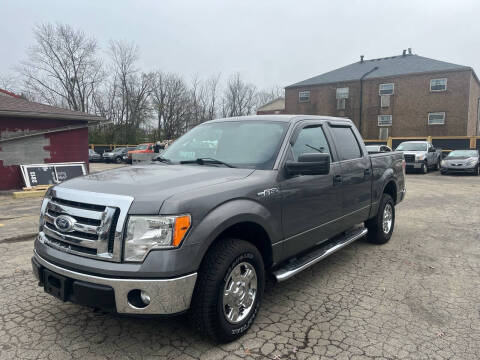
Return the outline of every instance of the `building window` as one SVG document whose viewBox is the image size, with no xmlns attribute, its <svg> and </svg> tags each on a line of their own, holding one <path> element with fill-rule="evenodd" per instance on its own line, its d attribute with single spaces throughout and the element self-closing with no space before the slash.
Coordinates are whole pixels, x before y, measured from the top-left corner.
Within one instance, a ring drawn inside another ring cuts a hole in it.
<svg viewBox="0 0 480 360">
<path fill-rule="evenodd" d="M 392 83 L 389 83 L 385 84 L 380 84 L 379 87 L 379 95 L 393 95 L 394 93 L 394 84 Z"/>
<path fill-rule="evenodd" d="M 336 91 L 336 99 L 347 99 L 349 96 L 349 88 L 347 87 L 343 87 L 345 88 L 337 88 Z"/>
<path fill-rule="evenodd" d="M 379 129 L 379 138 L 380 140 L 384 140 L 388 139 L 389 133 L 389 128 L 387 127 L 382 127 L 380 128 Z"/>
<path fill-rule="evenodd" d="M 431 79 L 430 82 L 430 91 L 435 92 L 446 91 L 447 87 L 447 78 L 443 78 L 439 79 Z"/>
<path fill-rule="evenodd" d="M 428 125 L 444 125 L 445 123 L 445 112 L 436 112 L 434 113 L 429 113 L 428 116 Z"/>
<path fill-rule="evenodd" d="M 310 100 L 310 91 L 300 91 L 299 94 L 299 102 L 309 102 Z"/>
<path fill-rule="evenodd" d="M 381 106 L 382 108 L 386 108 L 390 107 L 390 95 L 382 95 L 380 96 L 381 102 Z"/>
<path fill-rule="evenodd" d="M 346 104 L 346 99 L 344 98 L 338 98 L 337 101 L 337 110 L 345 110 Z"/>
<path fill-rule="evenodd" d="M 392 126 L 392 115 L 379 115 L 378 118 L 378 126 Z"/>
</svg>

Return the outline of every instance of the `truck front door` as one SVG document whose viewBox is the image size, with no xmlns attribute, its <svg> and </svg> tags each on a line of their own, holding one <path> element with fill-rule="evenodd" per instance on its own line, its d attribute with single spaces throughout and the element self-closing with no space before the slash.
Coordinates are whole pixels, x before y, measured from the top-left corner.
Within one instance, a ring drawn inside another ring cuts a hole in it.
<svg viewBox="0 0 480 360">
<path fill-rule="evenodd" d="M 330 174 L 324 175 L 307 175 L 287 176 L 279 183 L 282 196 L 282 223 L 285 240 L 285 254 L 294 254 L 320 243 L 337 233 L 342 209 L 340 188 L 334 185 L 334 179 L 340 170 L 338 164 L 333 157 L 332 147 L 327 140 L 321 124 L 316 124 L 309 121 L 308 125 L 300 124 L 294 133 L 290 143 L 286 160 L 297 160 L 302 153 L 322 152 L 330 154 L 331 160 Z"/>
<path fill-rule="evenodd" d="M 332 134 L 339 159 L 340 169 L 340 176 L 337 175 L 336 181 L 336 185 L 341 187 L 342 198 L 343 224 L 342 228 L 345 230 L 354 225 L 363 222 L 368 218 L 371 206 L 372 180 L 372 176 L 371 161 L 367 153 L 363 151 L 359 141 L 360 135 L 350 126 L 338 126 L 335 125 L 328 127 Z"/>
</svg>

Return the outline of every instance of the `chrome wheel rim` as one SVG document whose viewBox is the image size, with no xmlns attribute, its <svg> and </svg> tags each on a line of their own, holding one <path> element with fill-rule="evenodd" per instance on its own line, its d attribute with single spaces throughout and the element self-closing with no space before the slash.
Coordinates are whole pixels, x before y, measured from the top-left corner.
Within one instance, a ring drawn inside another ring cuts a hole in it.
<svg viewBox="0 0 480 360">
<path fill-rule="evenodd" d="M 223 293 L 223 310 L 225 318 L 229 323 L 236 324 L 244 320 L 250 313 L 254 305 L 257 293 L 257 284 L 258 282 L 256 272 L 254 268 L 250 263 L 242 262 L 234 267 L 228 276 Z"/>
<path fill-rule="evenodd" d="M 393 218 L 393 209 L 391 204 L 387 203 L 385 206 L 383 214 L 383 230 L 385 234 L 388 234 L 390 231 L 392 226 Z"/>
</svg>

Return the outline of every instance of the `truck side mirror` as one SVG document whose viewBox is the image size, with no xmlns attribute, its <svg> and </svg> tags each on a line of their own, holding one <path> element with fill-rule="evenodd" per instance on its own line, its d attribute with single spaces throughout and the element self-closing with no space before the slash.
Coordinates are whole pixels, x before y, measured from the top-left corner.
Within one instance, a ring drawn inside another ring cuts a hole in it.
<svg viewBox="0 0 480 360">
<path fill-rule="evenodd" d="M 287 174 L 292 175 L 324 175 L 329 174 L 330 166 L 330 155 L 326 153 L 304 153 L 299 156 L 298 161 L 286 161 L 286 168 Z"/>
<path fill-rule="evenodd" d="M 431 147 L 428 149 L 428 152 L 435 152 L 435 148 Z"/>
</svg>

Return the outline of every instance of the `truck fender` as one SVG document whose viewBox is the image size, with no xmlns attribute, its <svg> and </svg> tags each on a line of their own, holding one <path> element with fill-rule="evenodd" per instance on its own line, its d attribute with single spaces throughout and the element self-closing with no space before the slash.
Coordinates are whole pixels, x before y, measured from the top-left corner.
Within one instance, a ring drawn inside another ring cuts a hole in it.
<svg viewBox="0 0 480 360">
<path fill-rule="evenodd" d="M 194 245 L 199 247 L 197 254 L 199 255 L 196 259 L 192 259 L 196 264 L 198 268 L 202 260 L 211 245 L 223 231 L 236 224 L 244 222 L 249 222 L 254 223 L 262 227 L 268 235 L 271 243 L 281 240 L 282 234 L 281 225 L 267 208 L 257 202 L 247 199 L 236 199 L 224 203 L 218 206 L 208 213 L 198 225 L 196 225 L 191 237 L 187 240 L 190 245 Z"/>
<path fill-rule="evenodd" d="M 370 214 L 369 218 L 376 216 L 381 198 L 384 192 L 386 187 L 390 181 L 394 181 L 396 186 L 395 176 L 394 175 L 394 170 L 391 168 L 387 168 L 380 178 L 374 180 L 374 183 L 372 195 L 372 205 Z"/>
</svg>

